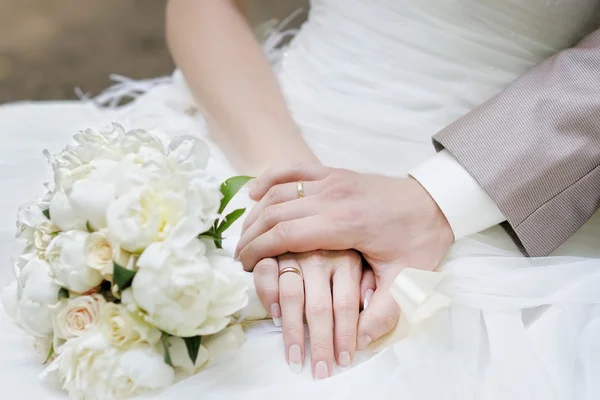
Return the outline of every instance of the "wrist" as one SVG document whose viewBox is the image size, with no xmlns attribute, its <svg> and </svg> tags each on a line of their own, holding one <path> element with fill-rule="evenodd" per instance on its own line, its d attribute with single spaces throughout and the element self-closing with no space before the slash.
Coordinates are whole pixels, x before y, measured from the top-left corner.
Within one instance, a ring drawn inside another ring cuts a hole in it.
<svg viewBox="0 0 600 400">
<path fill-rule="evenodd" d="M 418 209 L 414 213 L 416 217 L 415 220 L 421 228 L 419 229 L 433 252 L 436 248 L 444 255 L 454 241 L 454 234 L 452 228 L 443 212 L 432 196 L 418 181 L 411 177 L 407 178 L 413 189 L 416 200 L 415 205 Z"/>
</svg>

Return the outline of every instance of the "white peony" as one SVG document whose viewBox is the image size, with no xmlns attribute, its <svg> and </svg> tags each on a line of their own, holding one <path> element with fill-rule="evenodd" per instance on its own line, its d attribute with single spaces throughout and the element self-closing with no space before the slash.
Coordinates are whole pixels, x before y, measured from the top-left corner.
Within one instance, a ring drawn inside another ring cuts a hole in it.
<svg viewBox="0 0 600 400">
<path fill-rule="evenodd" d="M 77 215 L 66 193 L 62 189 L 55 192 L 50 202 L 49 210 L 52 223 L 58 227 L 61 231 L 78 230 L 86 230 L 86 220 Z"/>
<path fill-rule="evenodd" d="M 85 242 L 90 233 L 80 231 L 70 231 L 61 233 L 52 240 L 46 252 L 46 259 L 52 271 L 57 282 L 63 287 L 75 293 L 84 293 L 98 286 L 103 280 L 102 275 L 96 270 L 86 265 L 85 258 Z"/>
<path fill-rule="evenodd" d="M 93 400 L 125 399 L 142 395 L 167 388 L 173 383 L 175 370 L 164 362 L 163 357 L 148 347 L 139 347 L 124 351 L 111 346 L 100 333 L 91 330 L 85 336 L 67 341 L 59 355 L 44 372 L 43 377 L 51 377 L 56 369 L 60 376 L 64 388 L 72 399 Z"/>
<path fill-rule="evenodd" d="M 138 189 L 130 191 L 112 203 L 107 212 L 107 220 L 110 233 L 125 251 L 138 252 L 143 250 L 152 243 L 164 240 L 180 224 L 195 224 L 196 234 L 203 232 L 209 229 L 216 219 L 222 195 L 217 184 L 206 179 L 189 179 L 175 175 L 168 178 L 154 181 Z"/>
<path fill-rule="evenodd" d="M 178 371 L 180 371 L 187 375 L 191 375 L 195 373 L 205 365 L 209 360 L 209 350 L 203 345 L 200 346 L 195 362 L 196 363 L 192 363 L 184 340 L 175 336 L 169 336 L 169 353 L 173 367 Z"/>
<path fill-rule="evenodd" d="M 231 355 L 236 351 L 240 349 L 246 339 L 244 331 L 241 324 L 233 324 L 214 335 L 203 338 L 203 346 L 205 346 L 210 355 L 211 365 L 220 361 Z"/>
<path fill-rule="evenodd" d="M 239 350 L 245 341 L 245 334 L 240 324 L 234 324 L 224 329 L 216 334 L 203 337 L 195 363 L 193 364 L 189 356 L 186 345 L 183 339 L 175 336 L 169 336 L 169 353 L 173 366 L 178 372 L 182 372 L 187 375 L 192 375 L 210 363 L 211 366 L 222 361 Z"/>
<path fill-rule="evenodd" d="M 26 264 L 20 272 L 18 279 L 16 314 L 17 323 L 33 336 L 42 337 L 46 337 L 51 335 L 53 331 L 52 316 L 53 318 L 53 307 L 58 301 L 58 293 L 61 287 L 55 283 L 49 266 L 45 261 L 38 258 L 34 258 Z"/>
<path fill-rule="evenodd" d="M 167 164 L 171 172 L 196 172 L 206 170 L 210 156 L 209 148 L 205 142 L 192 137 L 183 136 L 175 138 L 169 143 L 168 162 Z"/>
<path fill-rule="evenodd" d="M 215 249 L 213 244 L 193 238 L 185 240 L 176 236 L 163 243 L 154 243 L 144 251 L 137 263 L 139 269 L 132 283 L 132 295 L 134 301 L 147 315 L 148 321 L 163 331 L 176 336 L 185 337 L 214 334 L 225 328 L 231 321 L 231 316 L 245 306 L 248 300 L 247 283 L 239 264 L 221 250 Z"/>
<path fill-rule="evenodd" d="M 121 157 L 121 152 L 120 143 L 126 131 L 119 124 L 112 124 L 111 126 L 97 131 L 90 129 L 81 131 L 74 136 L 74 145 L 67 146 L 58 154 L 51 156 L 47 150 L 45 154 L 50 161 L 55 174 L 62 170 L 72 170 L 86 164 L 95 159 L 106 159 L 119 160 Z"/>
<path fill-rule="evenodd" d="M 106 303 L 106 301 L 102 295 L 98 294 L 90 294 L 92 295 L 83 296 L 62 300 L 56 307 L 56 315 L 54 319 L 54 337 L 66 340 L 82 336 L 88 328 L 95 326 L 99 323 L 102 310 Z"/>
<path fill-rule="evenodd" d="M 101 229 L 106 227 L 106 212 L 111 203 L 116 199 L 116 176 L 119 172 L 118 167 L 120 163 L 110 160 L 95 160 L 85 166 L 89 169 L 85 176 L 80 178 L 70 176 L 61 180 L 60 184 L 66 194 L 72 208 L 77 218 L 85 221 L 95 229 Z"/>
<path fill-rule="evenodd" d="M 55 173 L 62 170 L 71 170 L 95 160 L 101 160 L 99 159 L 118 161 L 126 154 L 132 152 L 136 152 L 143 146 L 155 147 L 162 148 L 162 143 L 154 136 L 142 130 L 134 130 L 127 132 L 120 124 L 114 123 L 109 126 L 98 130 L 89 129 L 81 131 L 73 137 L 76 144 L 68 146 L 62 151 L 52 157 L 47 151 L 45 153 L 52 165 Z"/>
<path fill-rule="evenodd" d="M 115 377 L 122 382 L 127 382 L 136 394 L 141 394 L 161 390 L 166 388 L 172 384 L 174 379 L 174 372 L 173 368 L 165 363 L 163 357 L 148 347 L 132 348 L 124 352 L 120 359 L 118 372 Z"/>
<path fill-rule="evenodd" d="M 127 311 L 129 310 L 120 304 L 109 303 L 104 308 L 101 314 L 100 328 L 106 340 L 113 346 L 126 349 L 139 344 L 149 344 L 153 347 L 160 339 L 161 335 L 160 331 L 143 320 L 143 317 L 139 313 Z M 123 296 L 127 296 L 124 292 Z"/>
</svg>

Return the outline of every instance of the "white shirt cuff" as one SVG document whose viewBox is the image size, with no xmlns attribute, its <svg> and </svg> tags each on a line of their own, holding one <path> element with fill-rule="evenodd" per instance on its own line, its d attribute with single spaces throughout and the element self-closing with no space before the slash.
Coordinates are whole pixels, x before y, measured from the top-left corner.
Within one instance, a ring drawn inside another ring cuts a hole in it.
<svg viewBox="0 0 600 400">
<path fill-rule="evenodd" d="M 448 151 L 443 150 L 409 172 L 409 174 L 425 188 L 436 202 L 447 219 L 453 231 L 456 240 L 484 230 L 505 221 L 506 219 L 495 203 L 476 181 Z"/>
</svg>

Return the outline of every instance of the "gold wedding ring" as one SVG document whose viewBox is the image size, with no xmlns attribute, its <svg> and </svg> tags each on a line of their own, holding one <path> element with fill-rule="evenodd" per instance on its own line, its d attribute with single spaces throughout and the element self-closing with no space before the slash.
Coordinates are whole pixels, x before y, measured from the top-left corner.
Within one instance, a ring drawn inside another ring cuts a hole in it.
<svg viewBox="0 0 600 400">
<path fill-rule="evenodd" d="M 288 267 L 281 269 L 279 272 L 279 277 L 280 277 L 284 274 L 289 272 L 294 273 L 298 275 L 303 279 L 303 277 L 302 273 L 298 268 L 292 267 Z"/>
<path fill-rule="evenodd" d="M 297 192 L 298 198 L 303 198 L 304 196 L 304 182 L 301 180 L 297 182 Z"/>
</svg>

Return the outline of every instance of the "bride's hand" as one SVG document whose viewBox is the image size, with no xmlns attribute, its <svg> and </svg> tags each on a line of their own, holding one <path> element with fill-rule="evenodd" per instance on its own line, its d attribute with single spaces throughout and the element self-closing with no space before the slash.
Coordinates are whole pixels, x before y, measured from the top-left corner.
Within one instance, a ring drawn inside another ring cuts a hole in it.
<svg viewBox="0 0 600 400">
<path fill-rule="evenodd" d="M 254 278 L 258 295 L 261 301 L 269 311 L 276 324 L 282 323 L 286 357 L 292 371 L 300 373 L 305 358 L 304 327 L 304 314 L 308 325 L 310 336 L 310 346 L 313 375 L 315 379 L 325 379 L 331 375 L 335 360 L 342 367 L 348 367 L 352 363 L 357 342 L 357 327 L 361 301 L 367 300 L 374 287 L 374 276 L 367 272 L 362 280 L 362 258 L 355 250 L 346 251 L 319 251 L 297 254 L 286 254 L 274 259 L 267 259 L 260 261 L 254 270 Z"/>
</svg>

